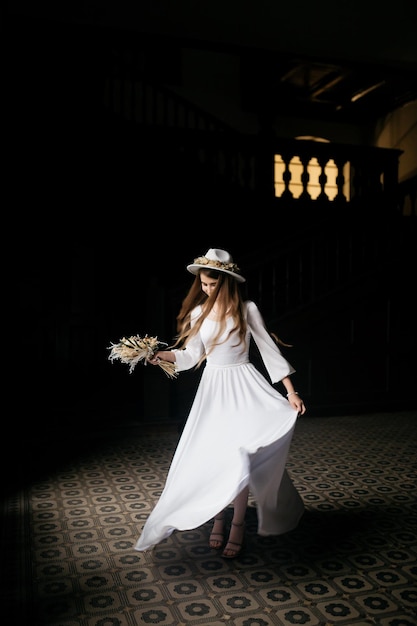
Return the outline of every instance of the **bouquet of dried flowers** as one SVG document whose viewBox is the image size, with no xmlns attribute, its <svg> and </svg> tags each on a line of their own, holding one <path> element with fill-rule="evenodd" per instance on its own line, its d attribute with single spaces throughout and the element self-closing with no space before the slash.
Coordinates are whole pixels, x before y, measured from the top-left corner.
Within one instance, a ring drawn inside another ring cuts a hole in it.
<svg viewBox="0 0 417 626">
<path fill-rule="evenodd" d="M 123 337 L 117 344 L 111 344 L 108 349 L 111 351 L 109 357 L 109 361 L 119 360 L 123 363 L 129 365 L 129 373 L 132 373 L 135 367 L 139 361 L 144 361 L 145 366 L 148 359 L 151 359 L 155 353 L 163 347 L 169 345 L 164 342 L 159 341 L 157 337 L 151 337 L 146 334 L 142 337 L 138 335 L 131 336 L 127 338 Z M 162 360 L 158 360 L 158 366 L 160 366 L 169 378 L 176 378 L 178 374 L 175 363 Z"/>
</svg>

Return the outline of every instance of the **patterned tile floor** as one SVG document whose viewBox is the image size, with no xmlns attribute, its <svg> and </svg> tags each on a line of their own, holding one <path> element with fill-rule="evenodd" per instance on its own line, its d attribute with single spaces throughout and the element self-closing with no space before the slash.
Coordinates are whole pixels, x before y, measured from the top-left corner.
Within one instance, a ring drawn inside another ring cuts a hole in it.
<svg viewBox="0 0 417 626">
<path fill-rule="evenodd" d="M 298 421 L 287 467 L 306 504 L 306 512 L 297 530 L 280 537 L 263 538 L 256 535 L 256 503 L 251 499 L 247 515 L 247 538 L 242 555 L 237 560 L 225 561 L 207 547 L 211 522 L 190 532 L 177 532 L 148 554 L 132 550 L 142 525 L 161 492 L 178 436 L 176 428 L 145 431 L 136 425 L 91 437 L 78 448 L 73 441 L 69 455 L 57 452 L 58 441 L 49 441 L 38 453 L 54 461 L 52 468 L 47 465 L 3 498 L 2 515 L 3 564 L 2 607 L 10 615 L 4 626 L 136 626 L 140 624 L 164 626 L 243 626 L 346 625 L 417 626 L 417 412 L 302 419 Z"/>
</svg>

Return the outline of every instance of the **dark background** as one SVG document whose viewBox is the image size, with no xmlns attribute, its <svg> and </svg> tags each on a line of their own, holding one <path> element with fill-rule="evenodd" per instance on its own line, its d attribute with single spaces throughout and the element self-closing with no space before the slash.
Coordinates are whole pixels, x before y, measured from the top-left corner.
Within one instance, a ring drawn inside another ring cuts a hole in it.
<svg viewBox="0 0 417 626">
<path fill-rule="evenodd" d="M 337 124 L 336 141 L 344 136 L 369 145 L 378 119 L 416 98 L 415 2 L 399 3 L 384 17 L 362 4 L 357 12 L 352 4 L 313 9 L 310 5 L 284 6 L 258 5 L 210 4 L 210 9 L 179 3 L 175 12 L 169 3 L 159 2 L 143 6 L 84 3 L 65 5 L 20 3 L 8 6 L 4 22 L 7 74 L 6 159 L 7 213 L 12 219 L 3 239 L 11 251 L 19 292 L 16 332 L 24 365 L 19 371 L 19 406 L 40 415 L 43 424 L 56 424 L 57 415 L 69 415 L 78 423 L 98 422 L 105 415 L 138 419 L 183 418 L 197 374 L 190 373 L 185 382 L 178 383 L 174 411 L 165 402 L 153 416 L 153 397 L 172 394 L 172 381 L 160 380 L 160 372 L 141 369 L 130 376 L 123 367 L 107 362 L 109 342 L 130 334 L 154 333 L 169 342 L 173 338 L 175 311 L 172 307 L 191 284 L 184 266 L 214 246 L 228 249 L 245 271 L 251 260 L 304 235 L 310 224 L 288 222 L 269 202 L 262 203 L 197 181 L 189 163 L 179 164 L 175 141 L 150 137 L 146 129 L 122 131 L 103 104 L 103 86 L 115 49 L 123 56 L 123 41 L 137 41 L 146 52 L 143 74 L 148 80 L 180 86 L 184 73 L 180 48 L 232 52 L 244 60 L 240 111 L 231 112 L 225 101 L 221 120 L 232 120 L 238 133 L 240 116 L 251 114 L 256 120 L 255 137 L 272 136 L 274 123 L 282 129 L 290 112 L 294 137 L 309 126 L 327 131 L 329 120 Z M 292 325 L 282 323 L 289 340 L 297 345 L 288 357 L 300 371 L 300 383 L 308 377 L 302 366 L 307 353 L 298 347 L 315 331 L 306 314 Z M 382 77 L 385 88 L 355 110 L 346 104 L 355 89 L 375 84 Z M 227 92 L 227 70 L 205 78 L 202 66 L 194 81 L 211 81 Z M 414 269 L 398 278 L 398 291 L 408 291 L 412 302 Z M 320 65 L 326 97 L 311 96 L 315 72 Z M 403 362 L 405 385 L 413 385 L 413 362 Z M 364 302 L 363 316 L 372 326 L 372 297 Z M 332 226 L 319 214 L 312 221 L 332 235 Z M 350 402 L 330 405 L 327 410 L 341 412 L 354 409 Z M 306 84 L 302 87 L 285 76 L 298 76 L 303 67 Z M 207 109 L 219 115 L 221 99 L 207 102 Z M 326 328 L 330 335 L 340 320 L 337 311 Z M 326 409 L 318 400 L 311 413 Z M 373 219 L 363 215 L 357 229 Z M 331 87 L 330 72 L 340 91 Z M 343 115 L 337 117 L 338 105 L 343 104 Z"/>
</svg>

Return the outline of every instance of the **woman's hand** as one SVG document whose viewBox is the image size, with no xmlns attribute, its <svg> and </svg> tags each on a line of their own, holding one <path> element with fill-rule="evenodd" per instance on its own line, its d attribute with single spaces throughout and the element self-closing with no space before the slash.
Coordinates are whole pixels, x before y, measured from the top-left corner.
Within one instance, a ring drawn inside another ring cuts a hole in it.
<svg viewBox="0 0 417 626">
<path fill-rule="evenodd" d="M 151 363 L 153 365 L 157 365 L 159 364 L 161 360 L 173 363 L 175 363 L 176 359 L 175 356 L 175 352 L 171 351 L 157 351 L 147 362 Z"/>
<path fill-rule="evenodd" d="M 302 399 L 299 395 L 294 392 L 292 392 L 287 396 L 288 400 L 288 401 L 292 407 L 293 408 L 297 410 L 300 415 L 302 415 L 306 412 L 306 408 Z"/>
<path fill-rule="evenodd" d="M 160 352 L 158 351 L 149 359 L 146 361 L 153 365 L 158 365 L 160 362 L 161 361 Z"/>
</svg>

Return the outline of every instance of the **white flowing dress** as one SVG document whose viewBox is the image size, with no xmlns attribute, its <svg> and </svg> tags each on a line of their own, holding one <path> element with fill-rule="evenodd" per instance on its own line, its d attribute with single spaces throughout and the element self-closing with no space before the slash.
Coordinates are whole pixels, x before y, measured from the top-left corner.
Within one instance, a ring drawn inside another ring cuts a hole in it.
<svg viewBox="0 0 417 626">
<path fill-rule="evenodd" d="M 254 339 L 272 383 L 278 382 L 295 371 L 283 356 L 268 332 L 255 302 L 247 301 L 244 306 L 247 323 L 247 346 L 239 345 L 235 333 L 209 353 L 191 409 L 171 463 L 163 492 L 146 522 L 134 549 L 140 551 L 149 550 L 177 530 L 189 530 L 201 526 L 230 504 L 243 488 L 248 485 L 256 505 L 258 522 L 258 534 L 265 536 L 283 534 L 296 527 L 304 511 L 304 504 L 286 469 L 286 461 L 298 414 L 249 359 L 250 336 Z M 195 366 L 201 356 L 209 350 L 219 322 L 207 319 L 203 323 L 199 335 L 192 339 L 185 349 L 175 350 L 178 372 L 185 371 Z M 193 325 L 201 312 L 201 307 L 196 307 L 190 319 Z M 229 328 L 233 322 L 228 319 Z"/>
</svg>

